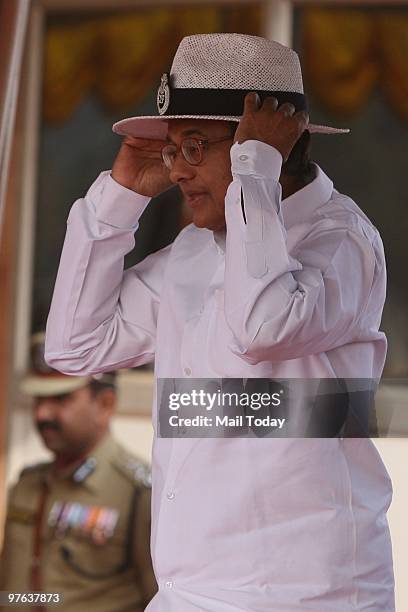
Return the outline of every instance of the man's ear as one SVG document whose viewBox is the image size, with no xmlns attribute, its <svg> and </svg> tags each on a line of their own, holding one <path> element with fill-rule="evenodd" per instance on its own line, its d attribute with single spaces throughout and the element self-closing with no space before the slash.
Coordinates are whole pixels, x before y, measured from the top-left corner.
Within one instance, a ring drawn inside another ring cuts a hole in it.
<svg viewBox="0 0 408 612">
<path fill-rule="evenodd" d="M 105 424 L 109 424 L 109 422 L 116 408 L 116 394 L 114 390 L 110 388 L 105 388 L 99 392 L 97 398 L 100 408 L 100 412 Z"/>
</svg>

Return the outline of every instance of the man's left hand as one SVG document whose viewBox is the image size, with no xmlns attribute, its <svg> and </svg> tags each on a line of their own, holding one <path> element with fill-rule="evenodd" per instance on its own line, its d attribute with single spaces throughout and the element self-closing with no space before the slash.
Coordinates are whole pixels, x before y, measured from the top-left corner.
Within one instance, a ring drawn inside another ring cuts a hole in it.
<svg viewBox="0 0 408 612">
<path fill-rule="evenodd" d="M 244 105 L 244 111 L 235 134 L 234 142 L 242 143 L 248 140 L 256 140 L 264 142 L 274 147 L 281 153 L 284 162 L 288 159 L 290 152 L 308 124 L 309 118 L 306 111 L 295 112 L 295 107 L 289 103 L 284 103 L 278 109 L 278 100 L 272 96 L 267 97 L 261 105 L 257 92 L 252 92 L 246 95 Z"/>
</svg>

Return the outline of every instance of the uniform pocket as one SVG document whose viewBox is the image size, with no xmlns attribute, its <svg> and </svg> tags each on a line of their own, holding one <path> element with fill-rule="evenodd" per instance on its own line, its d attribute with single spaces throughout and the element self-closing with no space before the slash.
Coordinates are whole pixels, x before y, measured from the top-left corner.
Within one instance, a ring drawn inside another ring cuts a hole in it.
<svg viewBox="0 0 408 612">
<path fill-rule="evenodd" d="M 52 546 L 53 552 L 51 558 L 56 559 L 55 570 L 70 583 L 74 577 L 81 578 L 87 581 L 92 580 L 104 580 L 112 577 L 120 573 L 126 569 L 127 563 L 126 547 L 125 542 L 107 542 L 105 545 L 97 544 L 91 541 L 77 538 L 71 536 L 58 540 L 53 541 Z M 52 561 L 49 557 L 48 562 Z"/>
</svg>

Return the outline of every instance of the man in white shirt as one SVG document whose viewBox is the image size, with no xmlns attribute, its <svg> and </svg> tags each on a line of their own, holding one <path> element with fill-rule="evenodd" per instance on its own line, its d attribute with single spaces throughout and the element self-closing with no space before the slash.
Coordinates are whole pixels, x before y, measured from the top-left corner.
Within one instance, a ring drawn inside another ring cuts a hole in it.
<svg viewBox="0 0 408 612">
<path fill-rule="evenodd" d="M 319 166 L 306 164 L 306 171 L 292 177 L 281 167 L 307 139 L 307 132 L 336 133 L 337 129 L 309 124 L 298 57 L 292 50 L 262 38 L 233 34 L 191 36 L 182 40 L 169 75 L 163 75 L 158 95 L 158 116 L 125 119 L 113 127 L 126 137 L 111 172 L 102 173 L 85 197 L 73 204 L 48 323 L 46 357 L 53 367 L 74 375 L 140 365 L 155 359 L 155 377 L 176 379 L 207 378 L 323 379 L 330 378 L 380 379 L 387 343 L 379 327 L 385 296 L 385 265 L 381 240 L 375 227 L 351 199 L 338 193 Z M 156 437 L 153 455 L 152 555 L 159 591 L 146 610 L 150 612 L 275 612 L 307 610 L 317 612 L 394 612 L 392 557 L 386 513 L 391 500 L 391 482 L 371 440 L 334 438 L 287 439 L 207 438 L 172 439 Z M 151 197 L 178 183 L 193 213 L 193 224 L 184 229 L 173 243 L 124 273 L 123 256 L 132 248 L 139 218 Z M 157 430 L 156 404 L 153 417 Z"/>
</svg>

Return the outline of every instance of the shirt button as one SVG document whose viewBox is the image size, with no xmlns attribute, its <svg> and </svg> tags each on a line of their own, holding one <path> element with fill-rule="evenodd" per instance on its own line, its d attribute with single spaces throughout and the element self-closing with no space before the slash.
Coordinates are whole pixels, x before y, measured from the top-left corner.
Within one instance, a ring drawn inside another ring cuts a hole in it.
<svg viewBox="0 0 408 612">
<path fill-rule="evenodd" d="M 240 154 L 239 159 L 241 161 L 247 161 L 248 159 L 248 155 L 243 155 L 245 154 L 241 155 Z"/>
<path fill-rule="evenodd" d="M 173 500 L 175 497 L 175 493 L 171 491 L 167 493 L 167 499 L 169 500 Z"/>
<path fill-rule="evenodd" d="M 187 376 L 191 376 L 192 372 L 191 368 L 187 367 L 185 368 L 184 369 L 184 374 Z"/>
<path fill-rule="evenodd" d="M 173 586 L 173 582 L 169 580 L 168 582 L 167 580 L 165 584 L 166 588 L 172 588 Z"/>
</svg>

